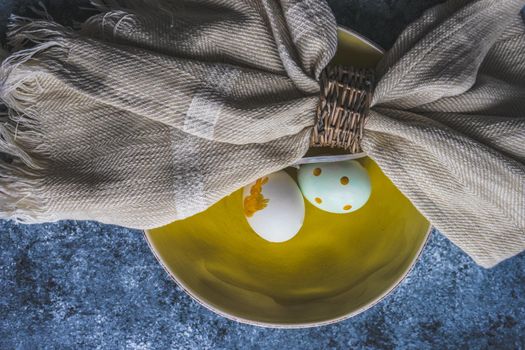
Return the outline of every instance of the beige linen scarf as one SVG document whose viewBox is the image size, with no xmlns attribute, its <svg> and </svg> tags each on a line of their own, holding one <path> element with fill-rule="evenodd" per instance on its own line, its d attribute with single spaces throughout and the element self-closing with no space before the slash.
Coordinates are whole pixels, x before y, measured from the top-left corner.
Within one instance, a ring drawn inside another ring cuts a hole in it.
<svg viewBox="0 0 525 350">
<path fill-rule="evenodd" d="M 327 5 L 321 0 L 245 0 L 123 1 L 97 4 L 101 13 L 87 20 L 77 32 L 50 21 L 13 17 L 8 37 L 11 51 L 0 70 L 0 99 L 6 106 L 6 114 L 0 117 L 0 197 L 0 217 L 30 223 L 67 219 L 91 220 L 137 228 L 152 228 L 198 213 L 249 182 L 298 161 L 308 150 L 320 91 L 319 76 L 334 55 L 337 43 L 335 19 Z M 525 249 L 525 27 L 519 12 L 525 0 L 458 0 L 435 7 L 407 28 L 376 69 L 379 77 L 362 146 L 414 205 L 444 234 L 486 268 Z"/>
</svg>

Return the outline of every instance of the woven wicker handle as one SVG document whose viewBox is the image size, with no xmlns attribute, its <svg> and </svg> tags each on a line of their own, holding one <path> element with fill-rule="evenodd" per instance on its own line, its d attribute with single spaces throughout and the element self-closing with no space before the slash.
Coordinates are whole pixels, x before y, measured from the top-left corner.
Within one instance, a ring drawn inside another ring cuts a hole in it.
<svg viewBox="0 0 525 350">
<path fill-rule="evenodd" d="M 363 132 L 373 94 L 374 84 L 374 71 L 370 69 L 336 66 L 328 66 L 321 75 L 321 96 L 317 111 L 317 120 L 312 136 L 311 145 L 317 147 L 343 148 L 351 153 L 358 153 L 362 151 L 360 144 L 363 136 Z"/>
</svg>

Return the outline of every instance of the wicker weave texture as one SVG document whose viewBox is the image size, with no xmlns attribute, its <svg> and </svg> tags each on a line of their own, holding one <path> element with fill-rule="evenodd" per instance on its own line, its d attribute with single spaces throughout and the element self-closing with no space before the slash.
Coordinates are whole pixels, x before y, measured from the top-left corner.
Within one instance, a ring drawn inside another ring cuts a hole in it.
<svg viewBox="0 0 525 350">
<path fill-rule="evenodd" d="M 317 110 L 317 121 L 312 134 L 311 146 L 323 147 L 342 148 L 352 153 L 362 152 L 360 144 L 363 136 L 364 126 L 367 118 L 373 93 L 374 81 L 374 70 L 335 65 L 326 67 L 321 76 L 321 95 Z"/>
</svg>

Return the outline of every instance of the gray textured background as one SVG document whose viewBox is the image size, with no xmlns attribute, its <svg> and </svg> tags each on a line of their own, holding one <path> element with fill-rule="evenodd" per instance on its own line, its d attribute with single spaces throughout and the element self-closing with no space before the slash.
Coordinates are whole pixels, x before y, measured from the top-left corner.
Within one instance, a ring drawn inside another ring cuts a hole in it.
<svg viewBox="0 0 525 350">
<path fill-rule="evenodd" d="M 218 317 L 195 303 L 172 283 L 148 249 L 141 232 L 89 222 L 68 222 L 31 226 L 22 226 L 0 221 L 0 349 L 58 348 L 65 349 L 95 348 L 112 349 L 128 348 L 133 349 L 340 349 L 356 348 L 377 349 L 483 348 L 525 349 L 525 254 L 511 259 L 490 270 L 481 269 L 439 233 L 434 232 L 414 270 L 392 295 L 365 313 L 335 325 L 303 330 L 272 330 L 243 325 Z M 399 32 L 426 8 L 441 1 L 435 0 L 329 0 L 339 22 L 355 29 L 387 48 L 391 46 Z M 45 1 L 51 15 L 64 24 L 70 24 L 73 18 L 82 19 L 90 14 L 77 8 L 82 1 Z M 6 19 L 10 13 L 27 14 L 27 5 L 36 1 L 0 0 L 0 33 L 4 34 Z"/>
</svg>

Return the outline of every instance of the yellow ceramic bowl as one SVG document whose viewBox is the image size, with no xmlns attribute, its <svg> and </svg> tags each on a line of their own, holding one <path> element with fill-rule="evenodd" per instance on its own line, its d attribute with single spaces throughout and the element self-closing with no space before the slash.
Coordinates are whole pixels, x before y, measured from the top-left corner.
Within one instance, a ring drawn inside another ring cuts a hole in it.
<svg viewBox="0 0 525 350">
<path fill-rule="evenodd" d="M 416 260 L 427 238 L 430 227 L 428 222 L 398 190 L 371 159 L 365 157 L 358 160 L 369 172 L 373 190 L 369 202 L 361 209 L 351 214 L 331 214 L 320 210 L 305 201 L 306 209 L 304 226 L 293 240 L 282 243 L 267 242 L 254 233 L 243 216 L 242 203 L 242 190 L 235 192 L 204 212 L 187 219 L 146 232 L 146 237 L 155 255 L 176 282 L 201 304 L 222 315 L 238 321 L 264 326 L 281 327 L 296 327 L 315 326 L 341 320 L 363 311 L 385 296 L 402 280 Z M 340 28 L 340 46 L 335 61 L 360 66 L 374 66 L 381 57 L 381 50 L 355 33 Z"/>
</svg>

